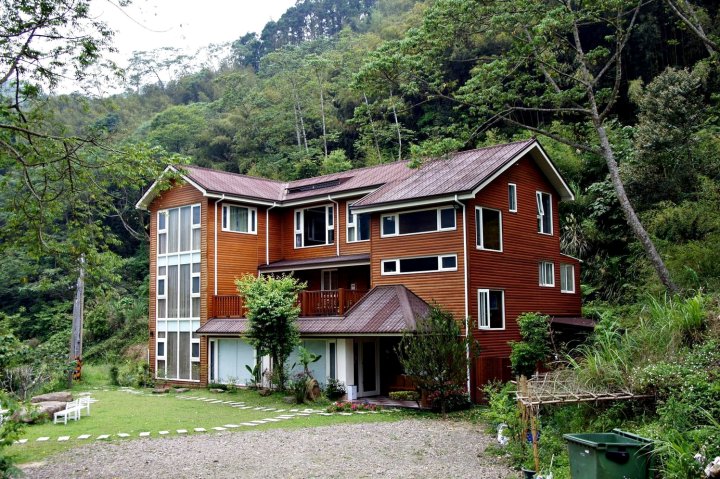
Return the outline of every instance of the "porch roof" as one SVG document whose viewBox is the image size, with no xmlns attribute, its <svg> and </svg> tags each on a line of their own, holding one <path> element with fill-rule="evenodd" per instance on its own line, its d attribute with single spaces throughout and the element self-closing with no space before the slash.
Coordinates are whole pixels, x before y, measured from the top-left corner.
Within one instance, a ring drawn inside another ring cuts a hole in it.
<svg viewBox="0 0 720 479">
<path fill-rule="evenodd" d="M 366 335 L 381 334 L 392 335 L 416 329 L 416 317 L 425 315 L 429 310 L 428 304 L 402 285 L 389 285 L 375 287 L 351 308 L 344 317 L 302 317 L 298 319 L 298 325 L 301 335 Z M 235 319 L 215 318 L 210 320 L 196 331 L 199 335 L 245 335 L 248 329 L 248 319 Z"/>
<path fill-rule="evenodd" d="M 258 267 L 258 271 L 267 273 L 297 270 L 323 268 L 347 266 L 360 265 L 370 265 L 370 254 L 356 254 L 354 255 L 347 255 L 318 258 L 293 260 L 284 260 L 271 263 L 264 265 Z"/>
<path fill-rule="evenodd" d="M 573 326 L 581 328 L 585 328 L 594 329 L 597 324 L 595 320 L 589 318 L 581 317 L 552 316 L 550 319 L 550 325 L 556 324 L 560 325 Z"/>
</svg>

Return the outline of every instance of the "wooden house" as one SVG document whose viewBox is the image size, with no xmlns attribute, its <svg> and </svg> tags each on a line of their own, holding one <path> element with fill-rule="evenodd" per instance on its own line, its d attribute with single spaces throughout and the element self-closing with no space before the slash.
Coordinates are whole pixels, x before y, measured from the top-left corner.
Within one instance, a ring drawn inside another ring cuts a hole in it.
<svg viewBox="0 0 720 479">
<path fill-rule="evenodd" d="M 481 354 L 473 363 L 468 381 L 473 398 L 478 398 L 478 387 L 492 379 L 509 379 L 509 341 L 520 340 L 516 319 L 522 312 L 542 312 L 560 324 L 581 316 L 579 261 L 561 253 L 558 202 L 572 200 L 574 195 L 538 142 L 533 139 L 452 154 L 426 162 L 419 168 L 410 168 L 407 162 L 397 162 L 289 182 L 281 182 L 189 166 L 181 171 L 184 182 L 162 192 L 156 181 L 137 205 L 150 211 L 150 364 L 157 378 L 172 383 L 205 385 L 209 382 L 247 383 L 251 378 L 244 365 L 256 364 L 255 350 L 242 338 L 248 324 L 233 280 L 244 274 L 290 273 L 307 282 L 308 288 L 300 294 L 301 316 L 298 323 L 304 347 L 323 356 L 313 367 L 317 379 L 334 378 L 356 388 L 359 397 L 378 395 L 406 387 L 394 349 L 402 332 L 412 327 L 433 301 L 452 312 L 465 329 L 465 318 L 471 318 L 470 332 L 480 342 Z"/>
</svg>

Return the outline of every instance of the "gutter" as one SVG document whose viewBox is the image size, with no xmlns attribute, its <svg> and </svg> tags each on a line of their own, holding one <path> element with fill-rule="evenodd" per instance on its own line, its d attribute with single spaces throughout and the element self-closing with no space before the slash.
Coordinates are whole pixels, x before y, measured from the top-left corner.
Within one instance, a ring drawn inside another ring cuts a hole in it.
<svg viewBox="0 0 720 479">
<path fill-rule="evenodd" d="M 332 199 L 331 195 L 328 195 L 328 201 L 334 203 L 335 207 L 334 231 L 335 231 L 336 255 L 336 256 L 340 257 L 340 242 L 339 207 L 339 203 Z"/>
<path fill-rule="evenodd" d="M 269 265 L 269 211 L 277 206 L 277 202 L 273 202 L 272 206 L 266 209 L 266 222 L 265 226 L 266 232 L 266 265 Z"/>
<path fill-rule="evenodd" d="M 218 276 L 217 270 L 218 258 L 218 230 L 217 225 L 218 221 L 217 208 L 218 203 L 224 201 L 225 197 L 224 193 L 219 200 L 215 202 L 214 207 L 214 295 L 217 296 L 218 292 L 217 280 Z"/>
<path fill-rule="evenodd" d="M 466 205 L 458 200 L 458 195 L 455 195 L 454 201 L 462 207 L 463 227 L 463 246 L 464 278 L 464 297 L 465 319 L 466 338 L 468 338 L 470 334 L 469 313 L 469 297 L 468 290 L 469 286 L 468 281 L 468 267 L 466 221 Z M 470 389 L 471 385 L 470 364 L 470 345 L 466 344 L 466 351 L 467 365 L 466 374 L 467 388 L 468 394 L 471 394 Z"/>
</svg>

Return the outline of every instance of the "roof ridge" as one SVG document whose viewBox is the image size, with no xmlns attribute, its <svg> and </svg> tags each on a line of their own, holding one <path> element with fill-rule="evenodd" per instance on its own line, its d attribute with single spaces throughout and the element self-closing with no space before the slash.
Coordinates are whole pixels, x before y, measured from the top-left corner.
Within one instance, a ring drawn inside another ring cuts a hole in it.
<svg viewBox="0 0 720 479">
<path fill-rule="evenodd" d="M 287 182 L 288 188 L 292 187 L 291 185 L 296 182 L 311 180 L 318 180 L 322 178 L 331 176 L 336 175 L 341 175 L 344 173 L 352 173 L 372 169 L 405 163 L 406 164 L 410 162 L 410 160 L 400 160 L 386 163 L 355 168 L 338 172 L 322 175 L 299 179 L 294 180 L 290 180 Z"/>
<path fill-rule="evenodd" d="M 407 293 L 409 291 L 408 288 L 403 285 L 394 285 L 397 292 L 397 296 L 400 302 L 401 307 L 404 311 L 403 318 L 405 322 L 407 329 L 413 326 L 412 322 L 416 319 L 414 316 L 409 300 Z"/>
<path fill-rule="evenodd" d="M 276 180 L 259 176 L 254 176 L 240 173 L 230 172 L 222 170 L 194 165 L 173 165 L 173 167 L 177 169 L 181 169 L 186 167 L 190 167 L 195 169 L 199 169 L 207 171 L 241 177 L 251 179 L 271 182 L 280 185 L 286 185 L 290 182 L 284 181 Z"/>
</svg>

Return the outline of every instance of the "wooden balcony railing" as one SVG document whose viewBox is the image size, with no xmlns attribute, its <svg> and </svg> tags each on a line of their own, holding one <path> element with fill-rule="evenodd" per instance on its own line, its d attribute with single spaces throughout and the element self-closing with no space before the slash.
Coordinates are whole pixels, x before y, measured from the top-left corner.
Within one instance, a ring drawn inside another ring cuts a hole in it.
<svg viewBox="0 0 720 479">
<path fill-rule="evenodd" d="M 352 290 L 342 288 L 335 290 L 309 291 L 299 292 L 298 298 L 301 309 L 300 316 L 341 316 L 368 292 L 364 290 Z M 214 318 L 241 318 L 245 316 L 245 311 L 242 297 L 238 295 L 215 295 L 214 300 Z"/>
<path fill-rule="evenodd" d="M 354 304 L 360 300 L 367 292 L 363 290 L 352 290 L 341 288 L 336 290 L 306 291 L 302 291 L 299 295 L 301 310 L 300 316 L 341 316 Z"/>
</svg>

